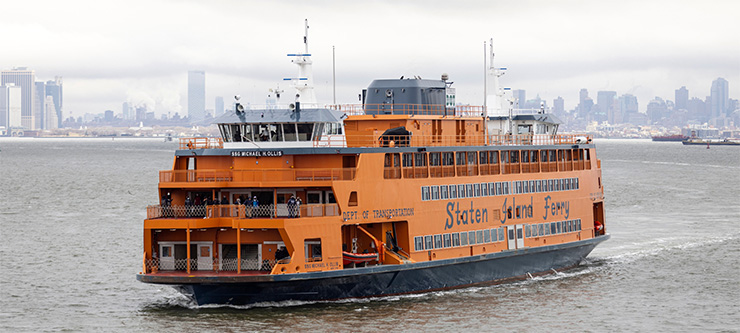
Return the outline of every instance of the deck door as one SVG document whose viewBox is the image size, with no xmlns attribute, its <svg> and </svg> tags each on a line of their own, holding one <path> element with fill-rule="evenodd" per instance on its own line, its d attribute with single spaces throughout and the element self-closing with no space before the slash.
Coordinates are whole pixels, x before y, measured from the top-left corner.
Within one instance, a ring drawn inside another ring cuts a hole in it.
<svg viewBox="0 0 740 333">
<path fill-rule="evenodd" d="M 516 247 L 516 226 L 506 226 L 507 235 L 508 249 L 512 250 L 517 248 Z"/>
<path fill-rule="evenodd" d="M 174 244 L 160 244 L 159 248 L 160 258 L 160 263 L 159 270 L 174 270 L 175 266 L 174 255 Z"/>
<path fill-rule="evenodd" d="M 523 248 L 524 246 L 524 230 L 523 225 L 520 224 L 515 226 L 516 228 L 516 247 L 519 248 Z"/>
<path fill-rule="evenodd" d="M 197 266 L 198 270 L 213 270 L 212 243 L 208 242 L 210 243 L 204 244 L 197 244 L 197 258 L 198 262 Z"/>
</svg>

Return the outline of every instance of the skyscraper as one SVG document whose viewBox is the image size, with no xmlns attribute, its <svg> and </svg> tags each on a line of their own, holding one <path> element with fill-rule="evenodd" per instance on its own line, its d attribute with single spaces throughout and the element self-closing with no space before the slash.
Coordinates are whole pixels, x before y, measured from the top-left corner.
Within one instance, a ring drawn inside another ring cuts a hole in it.
<svg viewBox="0 0 740 333">
<path fill-rule="evenodd" d="M 514 90 L 512 91 L 515 102 L 514 107 L 514 109 L 521 109 L 525 108 L 526 102 L 526 91 L 524 90 L 518 89 L 520 90 Z"/>
<path fill-rule="evenodd" d="M 9 83 L 4 85 L 0 85 L 0 127 L 5 127 L 6 130 L 12 127 L 21 127 L 22 94 L 22 90 L 20 86 L 16 86 L 14 83 Z"/>
<path fill-rule="evenodd" d="M 127 120 L 131 118 L 130 111 L 131 113 L 131 107 L 130 107 L 128 102 L 124 102 L 122 105 L 122 116 L 124 120 Z"/>
<path fill-rule="evenodd" d="M 62 113 L 63 107 L 63 93 L 62 76 L 55 76 L 55 80 L 50 80 L 46 82 L 46 96 L 49 96 L 53 98 L 54 111 L 56 115 L 58 125 L 56 126 L 60 127 L 63 119 Z"/>
<path fill-rule="evenodd" d="M 224 100 L 222 96 L 217 96 L 215 99 L 215 104 L 214 117 L 224 114 L 225 110 L 224 104 Z"/>
<path fill-rule="evenodd" d="M 682 87 L 676 90 L 675 91 L 675 109 L 679 110 L 684 109 L 682 110 L 687 110 L 688 106 L 688 94 L 689 96 L 688 89 L 684 86 L 682 86 Z"/>
<path fill-rule="evenodd" d="M 196 123 L 205 120 L 205 71 L 188 71 L 188 114 L 191 123 Z"/>
<path fill-rule="evenodd" d="M 616 124 L 617 118 L 615 115 L 615 106 L 614 108 L 616 93 L 615 91 L 599 91 L 597 94 L 597 106 L 598 104 L 597 113 L 594 119 L 600 122 L 607 121 L 611 124 Z"/>
<path fill-rule="evenodd" d="M 46 91 L 46 84 L 42 81 L 36 81 L 35 84 L 34 109 L 34 128 L 39 129 L 46 129 L 44 125 L 46 121 L 44 117 L 46 113 L 45 107 Z"/>
<path fill-rule="evenodd" d="M 36 129 L 34 101 L 35 93 L 35 72 L 24 67 L 18 67 L 11 70 L 5 70 L 1 72 L 0 86 L 6 85 L 8 83 L 13 83 L 21 88 L 22 99 L 21 104 L 21 126 L 27 129 Z"/>
<path fill-rule="evenodd" d="M 711 118 L 718 118 L 724 116 L 727 111 L 728 107 L 729 99 L 729 85 L 728 81 L 722 78 L 718 78 L 712 82 L 711 93 Z"/>
</svg>

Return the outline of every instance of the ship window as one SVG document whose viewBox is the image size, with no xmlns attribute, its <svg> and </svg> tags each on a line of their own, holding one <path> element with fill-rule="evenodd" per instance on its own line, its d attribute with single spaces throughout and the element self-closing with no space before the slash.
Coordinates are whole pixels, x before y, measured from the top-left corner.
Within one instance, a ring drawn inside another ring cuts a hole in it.
<svg viewBox="0 0 740 333">
<path fill-rule="evenodd" d="M 525 237 L 532 237 L 532 229 L 530 225 L 525 225 Z"/>
<path fill-rule="evenodd" d="M 442 200 L 445 200 L 449 198 L 448 186 L 446 185 L 441 185 L 440 188 L 440 196 Z"/>
<path fill-rule="evenodd" d="M 544 162 L 548 161 L 547 160 L 547 152 L 546 150 L 542 150 L 541 152 L 540 150 L 540 160 Z"/>
<path fill-rule="evenodd" d="M 529 180 L 530 188 L 530 192 L 534 192 L 536 191 L 535 186 L 535 182 L 536 181 L 532 180 L 530 182 Z"/>
<path fill-rule="evenodd" d="M 510 163 L 518 163 L 519 159 L 519 151 L 510 151 Z"/>
<path fill-rule="evenodd" d="M 403 167 L 412 167 L 413 165 L 413 157 L 412 153 L 404 153 L 402 157 Z"/>
<path fill-rule="evenodd" d="M 491 242 L 496 242 L 497 240 L 497 229 L 493 228 L 495 229 L 490 229 L 491 235 Z"/>
<path fill-rule="evenodd" d="M 483 230 L 484 243 L 489 243 L 491 242 L 490 229 L 487 229 Z"/>
<path fill-rule="evenodd" d="M 475 152 L 469 152 L 467 153 L 468 159 L 468 163 L 466 163 L 470 166 L 472 166 L 476 165 L 477 159 L 476 160 L 477 153 Z"/>
<path fill-rule="evenodd" d="M 504 241 L 505 239 L 505 232 L 503 227 L 501 227 L 498 232 L 499 238 L 498 236 L 499 241 Z"/>
<path fill-rule="evenodd" d="M 483 244 L 485 242 L 482 230 L 477 230 L 476 233 L 476 237 L 478 242 L 476 243 L 480 244 Z M 490 236 L 489 234 L 489 238 L 490 240 Z"/>
<path fill-rule="evenodd" d="M 460 245 L 463 246 L 469 245 L 468 244 L 468 233 L 466 232 L 461 232 L 460 234 L 459 232 Z"/>
<path fill-rule="evenodd" d="M 348 206 L 357 206 L 358 204 L 357 192 L 356 191 L 352 191 L 350 194 L 348 202 Z"/>
<path fill-rule="evenodd" d="M 530 193 L 530 189 L 529 182 L 525 181 L 523 182 L 524 184 L 524 193 Z"/>
<path fill-rule="evenodd" d="M 489 195 L 492 196 L 497 195 L 496 190 L 496 183 L 492 182 L 490 183 L 488 183 L 489 191 Z"/>
<path fill-rule="evenodd" d="M 434 248 L 437 249 L 441 248 L 443 247 L 442 236 L 443 235 L 434 235 Z"/>
<path fill-rule="evenodd" d="M 429 165 L 432 166 L 440 166 L 441 164 L 441 160 L 440 153 L 438 152 L 433 152 L 429 154 Z"/>
<path fill-rule="evenodd" d="M 543 226 L 544 235 L 550 235 L 550 223 L 544 223 Z"/>
<path fill-rule="evenodd" d="M 556 225 L 553 221 L 553 223 L 549 223 L 550 230 L 550 234 L 556 234 L 557 232 Z"/>
<path fill-rule="evenodd" d="M 417 167 L 425 167 L 427 164 L 426 157 L 426 153 L 416 153 L 414 154 L 415 164 L 413 164 Z"/>
<path fill-rule="evenodd" d="M 429 235 L 428 236 L 424 236 L 425 248 L 426 250 L 430 250 L 434 248 L 433 237 L 434 236 Z"/>
<path fill-rule="evenodd" d="M 458 198 L 465 198 L 466 196 L 465 185 L 461 184 L 460 184 L 456 186 L 458 186 Z"/>
<path fill-rule="evenodd" d="M 285 123 L 287 124 L 283 124 L 284 137 L 285 141 L 297 141 L 298 137 L 297 132 L 297 128 L 295 123 Z"/>
<path fill-rule="evenodd" d="M 555 155 L 555 150 L 550 150 L 549 153 L 549 158 L 550 162 L 556 162 L 557 160 L 556 153 Z"/>
<path fill-rule="evenodd" d="M 454 154 L 451 152 L 446 152 L 442 153 L 442 164 L 445 166 L 453 166 L 454 164 Z"/>
<path fill-rule="evenodd" d="M 465 185 L 466 189 L 466 193 L 468 198 L 470 198 L 474 197 L 473 188 L 472 184 L 467 184 Z"/>
<path fill-rule="evenodd" d="M 466 163 L 466 153 L 464 152 L 457 152 L 456 155 L 456 165 L 460 166 L 464 166 Z"/>
<path fill-rule="evenodd" d="M 531 162 L 536 163 L 538 162 L 538 155 L 539 157 L 538 151 L 532 151 L 531 154 Z"/>
<path fill-rule="evenodd" d="M 540 235 L 544 235 L 544 224 L 539 224 L 538 227 L 538 234 Z"/>
<path fill-rule="evenodd" d="M 440 199 L 439 186 L 433 186 L 430 188 L 431 192 L 431 200 L 438 200 Z"/>
<path fill-rule="evenodd" d="M 457 199 L 457 186 L 455 185 L 449 185 L 450 199 Z"/>
<path fill-rule="evenodd" d="M 587 149 L 586 151 L 585 149 L 585 160 L 590 161 L 590 156 L 589 152 L 591 152 Z"/>
<path fill-rule="evenodd" d="M 529 151 L 522 151 L 521 158 L 522 156 L 522 162 L 528 163 L 529 161 Z"/>
<path fill-rule="evenodd" d="M 496 184 L 495 182 L 496 188 L 495 196 L 496 195 L 501 195 L 502 193 L 502 188 L 501 190 L 502 184 L 503 183 L 498 182 Z"/>
<path fill-rule="evenodd" d="M 416 236 L 418 237 L 414 237 L 415 251 L 420 251 L 424 250 L 424 241 L 422 236 Z"/>
<path fill-rule="evenodd" d="M 421 189 L 422 202 L 423 201 L 428 201 L 430 198 L 430 190 L 428 186 L 423 186 Z"/>
<path fill-rule="evenodd" d="M 455 247 L 460 246 L 460 237 L 459 233 L 453 233 L 452 236 L 452 246 Z"/>
<path fill-rule="evenodd" d="M 305 239 L 304 243 L 305 249 L 304 247 L 306 260 L 308 262 L 315 262 L 322 261 L 322 257 L 321 238 L 315 238 L 313 239 Z"/>
<path fill-rule="evenodd" d="M 470 245 L 475 245 L 476 243 L 476 235 L 475 231 L 469 231 L 468 234 L 468 240 Z"/>
<path fill-rule="evenodd" d="M 473 195 L 476 197 L 480 197 L 481 195 L 481 191 L 480 184 L 476 183 L 477 184 L 473 184 Z"/>
<path fill-rule="evenodd" d="M 556 229 L 558 234 L 559 234 L 563 232 L 562 227 L 562 226 L 561 222 L 556 222 Z"/>
<path fill-rule="evenodd" d="M 314 124 L 312 123 L 298 123 L 297 125 L 298 141 L 308 141 L 312 139 Z"/>
<path fill-rule="evenodd" d="M 484 151 L 479 153 L 480 159 L 480 163 L 481 165 L 486 164 L 488 164 L 488 152 L 487 152 Z"/>
<path fill-rule="evenodd" d="M 491 164 L 498 164 L 499 162 L 499 155 L 498 151 L 494 151 L 490 152 L 489 160 Z"/>
<path fill-rule="evenodd" d="M 579 219 L 576 220 L 577 226 L 577 230 L 580 231 L 581 229 L 581 220 Z"/>
<path fill-rule="evenodd" d="M 489 196 L 489 188 L 488 183 L 482 183 L 480 184 L 482 191 L 481 195 L 484 196 Z"/>
<path fill-rule="evenodd" d="M 162 246 L 161 249 L 162 254 L 160 255 L 164 258 L 165 257 L 172 257 L 172 246 Z"/>
</svg>

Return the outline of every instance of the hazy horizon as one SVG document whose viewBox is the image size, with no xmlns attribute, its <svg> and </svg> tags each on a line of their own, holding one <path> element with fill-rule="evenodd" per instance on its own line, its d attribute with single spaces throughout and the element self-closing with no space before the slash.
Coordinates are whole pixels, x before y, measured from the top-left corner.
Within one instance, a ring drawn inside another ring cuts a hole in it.
<svg viewBox="0 0 740 333">
<path fill-rule="evenodd" d="M 194 1 L 180 2 L 161 0 L 110 3 L 82 0 L 63 2 L 44 1 L 4 3 L 7 14 L 0 23 L 7 51 L 0 53 L 0 68 L 27 67 L 35 71 L 37 82 L 64 77 L 64 118 L 112 110 L 119 114 L 122 102 L 145 103 L 158 115 L 168 111 L 187 116 L 187 71 L 200 69 L 206 72 L 206 109 L 213 109 L 215 96 L 223 96 L 227 109 L 236 93 L 252 104 L 262 104 L 270 88 L 288 88 L 281 78 L 295 76 L 296 68 L 285 54 L 303 51 L 304 18 L 309 20 L 309 50 L 312 54 L 317 97 L 323 104 L 332 102 L 332 46 L 336 48 L 337 103 L 357 103 L 358 94 L 374 79 L 416 75 L 436 80 L 446 72 L 457 89 L 457 102 L 483 105 L 483 43 L 493 37 L 496 65 L 510 69 L 501 80 L 503 86 L 526 90 L 528 100 L 538 95 L 551 106 L 553 98 L 564 97 L 566 111 L 576 107 L 579 89 L 586 88 L 595 101 L 597 91 L 616 91 L 618 96 L 629 93 L 637 96 L 641 112 L 654 96 L 673 101 L 675 90 L 685 85 L 691 98 L 709 96 L 712 81 L 719 77 L 729 80 L 730 98 L 740 99 L 740 38 L 739 3 L 731 1 L 568 1 L 560 2 L 538 1 L 467 1 L 457 2 L 431 1 L 404 3 L 389 1 L 354 2 L 222 1 L 207 4 Z"/>
</svg>

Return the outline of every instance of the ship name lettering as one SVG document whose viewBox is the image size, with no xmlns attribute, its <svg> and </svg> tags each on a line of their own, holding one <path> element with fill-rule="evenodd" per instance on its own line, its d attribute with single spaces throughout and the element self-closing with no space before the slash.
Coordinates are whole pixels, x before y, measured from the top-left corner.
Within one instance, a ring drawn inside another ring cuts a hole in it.
<svg viewBox="0 0 740 333">
<path fill-rule="evenodd" d="M 457 225 L 464 225 L 476 223 L 488 223 L 488 210 L 485 208 L 479 209 L 474 207 L 471 200 L 469 210 L 464 209 L 461 211 L 459 202 L 448 202 L 446 210 L 448 217 L 445 222 L 445 226 L 444 230 L 450 229 Z"/>
<path fill-rule="evenodd" d="M 511 212 L 511 219 L 533 218 L 533 199 L 534 198 L 530 197 L 530 203 L 517 205 L 515 196 L 512 199 L 511 205 L 507 205 L 508 199 L 509 198 L 505 198 L 502 207 L 502 218 L 500 221 L 503 225 L 509 217 L 508 216 L 509 212 Z M 516 215 L 517 208 L 520 213 L 517 217 L 517 213 Z"/>
<path fill-rule="evenodd" d="M 556 202 L 552 201 L 551 203 L 551 196 L 548 195 L 545 199 L 545 204 L 544 209 L 545 213 L 543 219 L 547 220 L 548 216 L 548 211 L 551 216 L 555 216 L 560 215 L 567 219 L 569 216 L 569 201 Z"/>
</svg>

